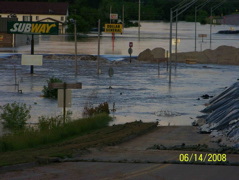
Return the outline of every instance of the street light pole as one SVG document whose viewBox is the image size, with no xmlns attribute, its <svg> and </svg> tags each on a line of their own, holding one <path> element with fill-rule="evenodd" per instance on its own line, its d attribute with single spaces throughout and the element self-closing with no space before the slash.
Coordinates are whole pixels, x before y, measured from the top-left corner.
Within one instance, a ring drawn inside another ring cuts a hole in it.
<svg viewBox="0 0 239 180">
<path fill-rule="evenodd" d="M 210 50 L 212 47 L 212 22 L 213 18 L 212 17 L 212 13 L 215 9 L 219 8 L 222 4 L 226 2 L 226 0 L 223 0 L 222 2 L 212 7 L 211 6 L 210 17 Z"/>
<path fill-rule="evenodd" d="M 170 12 L 170 34 L 169 49 L 169 83 L 171 83 L 171 72 L 172 66 L 171 68 L 172 64 L 172 55 L 171 57 L 172 53 L 172 28 L 173 14 L 173 10 L 171 7 Z"/>
<path fill-rule="evenodd" d="M 76 24 L 76 20 L 74 20 L 74 33 L 75 47 L 75 73 L 77 76 L 78 72 L 77 57 L 77 33 Z"/>
<path fill-rule="evenodd" d="M 140 26 L 141 16 L 141 1 L 139 0 L 138 14 L 138 37 L 140 40 L 140 28 L 141 24 Z"/>
<path fill-rule="evenodd" d="M 191 2 L 185 3 L 188 1 L 186 0 L 185 0 L 180 3 L 175 7 L 177 7 L 175 11 L 172 7 L 170 10 L 170 37 L 169 42 L 170 40 L 169 45 L 169 57 L 170 55 L 169 60 L 169 83 L 171 83 L 171 76 L 172 60 L 172 23 L 174 18 L 179 16 L 180 15 L 188 9 L 195 3 L 196 3 L 197 0 L 192 0 Z M 176 16 L 173 16 L 173 13 L 176 12 L 177 12 Z M 181 6 L 179 7 L 178 8 L 177 6 Z M 177 32 L 176 33 L 177 35 Z M 177 42 L 177 39 L 176 40 Z"/>
</svg>

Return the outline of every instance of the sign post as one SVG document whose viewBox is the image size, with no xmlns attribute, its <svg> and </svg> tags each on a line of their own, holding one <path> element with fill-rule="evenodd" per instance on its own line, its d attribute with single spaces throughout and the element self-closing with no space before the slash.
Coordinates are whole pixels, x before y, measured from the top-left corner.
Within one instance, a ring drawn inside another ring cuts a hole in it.
<svg viewBox="0 0 239 180">
<path fill-rule="evenodd" d="M 114 47 L 115 33 L 121 33 L 122 35 L 122 31 L 123 27 L 122 29 L 122 24 L 105 24 L 105 33 L 112 33 L 112 49 L 114 53 Z"/>
<path fill-rule="evenodd" d="M 67 104 L 67 95 L 68 94 L 70 94 L 69 96 L 71 97 L 71 94 L 68 92 L 67 91 L 67 89 L 82 89 L 82 83 L 67 83 L 63 82 L 65 83 L 48 83 L 48 88 L 51 89 L 63 89 L 63 123 L 65 123 L 66 115 L 66 107 L 71 107 L 69 106 L 71 99 L 72 98 L 68 98 L 69 99 L 70 99 Z M 62 104 L 62 102 L 57 102 L 59 103 L 57 104 Z M 59 101 L 59 97 L 58 96 L 58 101 Z"/>
<path fill-rule="evenodd" d="M 32 36 L 31 43 L 31 55 L 34 55 L 34 35 L 58 35 L 59 25 L 58 23 L 54 22 L 38 22 L 20 21 L 8 21 L 7 24 L 7 32 L 11 34 L 27 34 Z M 34 72 L 34 67 L 35 66 L 31 65 L 30 72 L 32 75 Z"/>
<path fill-rule="evenodd" d="M 130 55 L 130 64 L 131 62 L 131 55 L 133 52 L 133 48 L 132 50 L 133 44 L 133 42 L 129 42 L 129 47 L 128 52 Z"/>
<path fill-rule="evenodd" d="M 109 89 L 112 89 L 111 82 L 111 78 L 113 77 L 114 73 L 114 71 L 112 67 L 110 67 L 108 71 L 108 74 L 110 78 L 110 84 Z"/>
<path fill-rule="evenodd" d="M 207 34 L 200 34 L 197 36 L 202 38 L 201 45 L 201 52 L 202 50 L 202 45 L 204 41 L 205 40 L 203 38 L 207 37 Z"/>
</svg>

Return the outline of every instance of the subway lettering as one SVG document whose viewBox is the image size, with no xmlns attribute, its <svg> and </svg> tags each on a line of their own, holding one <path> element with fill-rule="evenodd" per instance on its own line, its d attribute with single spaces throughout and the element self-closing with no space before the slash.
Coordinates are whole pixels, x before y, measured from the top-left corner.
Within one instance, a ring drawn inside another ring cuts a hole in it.
<svg viewBox="0 0 239 180">
<path fill-rule="evenodd" d="M 49 33 L 52 28 L 56 27 L 56 24 L 52 24 L 36 23 L 14 23 L 13 26 L 14 27 L 10 29 L 10 32 L 15 33 L 13 32 L 18 33 Z"/>
</svg>

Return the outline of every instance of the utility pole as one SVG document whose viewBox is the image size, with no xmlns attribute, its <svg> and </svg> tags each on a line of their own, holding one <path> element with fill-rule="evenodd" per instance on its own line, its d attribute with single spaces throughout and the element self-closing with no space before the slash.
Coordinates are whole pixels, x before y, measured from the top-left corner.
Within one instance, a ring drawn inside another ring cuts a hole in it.
<svg viewBox="0 0 239 180">
<path fill-rule="evenodd" d="M 171 83 L 171 76 L 172 60 L 172 26 L 173 20 L 176 16 L 176 18 L 188 9 L 195 3 L 196 3 L 197 0 L 193 0 L 189 2 L 186 1 L 188 0 L 185 0 L 183 1 L 176 6 L 170 9 L 170 30 L 169 47 L 169 57 L 170 55 L 169 60 L 169 83 Z M 174 11 L 175 12 L 177 12 L 175 16 L 173 16 Z M 173 10 L 174 9 L 176 10 Z M 176 33 L 177 35 L 177 32 Z M 176 40 L 177 42 L 177 39 Z"/>
<path fill-rule="evenodd" d="M 141 17 L 141 1 L 139 0 L 138 14 L 138 37 L 140 40 L 140 29 L 141 23 L 140 25 Z"/>
<path fill-rule="evenodd" d="M 78 74 L 78 70 L 77 57 L 77 31 L 76 24 L 76 20 L 74 20 L 74 33 L 75 47 L 75 74 L 77 75 Z"/>
<path fill-rule="evenodd" d="M 212 0 L 208 0 L 198 6 L 195 7 L 195 53 L 197 50 L 197 12 L 201 9 Z"/>
<path fill-rule="evenodd" d="M 97 63 L 97 74 L 100 74 L 99 62 L 100 56 L 100 25 L 101 21 L 99 18 L 98 23 L 98 50 Z"/>
<path fill-rule="evenodd" d="M 227 1 L 225 0 L 222 1 L 222 2 L 212 7 L 211 6 L 210 17 L 211 15 L 210 20 L 210 50 L 212 47 L 212 25 L 213 21 L 212 23 L 213 19 L 212 16 L 212 12 L 219 7 L 224 3 Z"/>
</svg>

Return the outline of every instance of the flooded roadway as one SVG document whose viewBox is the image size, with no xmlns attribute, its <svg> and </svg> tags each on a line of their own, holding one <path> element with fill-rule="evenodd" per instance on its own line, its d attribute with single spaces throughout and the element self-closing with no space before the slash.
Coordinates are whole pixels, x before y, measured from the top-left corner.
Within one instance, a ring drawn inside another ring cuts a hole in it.
<svg viewBox="0 0 239 180">
<path fill-rule="evenodd" d="M 68 83 L 82 82 L 82 89 L 72 90 L 72 106 L 70 109 L 73 113 L 74 118 L 81 117 L 83 109 L 86 104 L 91 104 L 95 106 L 104 102 L 108 102 L 111 110 L 115 104 L 116 111 L 110 113 L 115 119 L 111 124 L 116 124 L 139 120 L 147 122 L 152 121 L 159 121 L 159 125 L 190 125 L 200 113 L 199 111 L 203 109 L 204 105 L 209 100 L 203 100 L 200 96 L 204 94 L 215 95 L 222 91 L 225 87 L 230 85 L 236 81 L 238 77 L 238 66 L 214 65 L 210 65 L 196 64 L 192 65 L 184 64 L 179 64 L 176 71 L 173 69 L 172 81 L 171 86 L 168 82 L 168 74 L 165 63 L 160 64 L 160 74 L 158 77 L 158 65 L 150 63 L 143 63 L 135 61 L 132 64 L 127 61 L 115 62 L 112 61 L 99 63 L 103 74 L 97 75 L 97 61 L 90 61 L 78 60 L 79 72 L 77 76 L 75 74 L 75 61 L 70 59 L 54 60 L 44 60 L 43 66 L 35 66 L 35 71 L 33 75 L 30 74 L 30 67 L 20 65 L 20 58 L 13 59 L 1 59 L 0 64 L 0 72 L 1 76 L 0 87 L 0 105 L 15 102 L 21 102 L 31 106 L 31 118 L 28 122 L 36 123 L 39 116 L 45 115 L 52 116 L 58 115 L 62 113 L 62 108 L 57 108 L 57 100 L 48 99 L 42 97 L 42 90 L 44 85 L 47 85 L 46 80 L 53 76 L 59 78 Z M 16 68 L 17 80 L 19 87 L 23 93 L 17 93 L 18 88 L 15 84 L 14 64 Z M 108 75 L 108 70 L 110 66 L 114 69 L 114 74 L 111 79 Z M 110 85 L 114 89 L 108 89 Z"/>
<path fill-rule="evenodd" d="M 112 110 L 114 103 L 116 111 L 111 114 L 116 118 L 112 124 L 123 123 L 136 120 L 151 121 L 159 121 L 159 125 L 189 125 L 204 107 L 208 100 L 203 100 L 199 97 L 204 94 L 215 95 L 222 91 L 224 87 L 229 86 L 238 79 L 238 66 L 194 64 L 196 65 L 179 64 L 177 70 L 173 69 L 172 84 L 168 84 L 168 74 L 165 63 L 160 65 L 160 76 L 158 76 L 158 65 L 156 64 L 135 62 L 131 63 L 127 62 L 113 63 L 114 60 L 121 60 L 127 56 L 128 46 L 129 41 L 134 42 L 133 52 L 133 56 L 137 56 L 141 52 L 147 48 L 151 49 L 158 47 L 168 48 L 169 23 L 160 22 L 142 22 L 141 33 L 141 39 L 137 39 L 137 28 L 126 28 L 122 36 L 117 34 L 113 50 L 111 36 L 104 33 L 101 39 L 101 54 L 111 61 L 107 63 L 101 63 L 102 74 L 98 76 L 96 73 L 97 63 L 93 61 L 79 61 L 79 74 L 75 77 L 75 64 L 74 60 L 67 59 L 57 60 L 44 60 L 43 66 L 36 66 L 34 75 L 29 74 L 30 70 L 29 66 L 21 66 L 19 58 L 9 60 L 4 58 L 4 53 L 15 52 L 22 54 L 30 54 L 30 46 L 22 46 L 18 48 L 8 49 L 1 48 L 0 61 L 0 72 L 1 76 L 0 85 L 0 105 L 16 101 L 25 103 L 32 106 L 31 113 L 32 117 L 29 122 L 37 122 L 37 118 L 42 115 L 54 116 L 62 113 L 62 109 L 57 107 L 57 101 L 41 97 L 43 86 L 46 85 L 46 80 L 53 76 L 61 79 L 66 82 L 82 82 L 83 88 L 79 90 L 73 90 L 72 109 L 74 118 L 81 117 L 84 105 L 88 103 L 96 106 L 101 103 L 108 102 Z M 67 40 L 65 36 L 59 36 L 45 37 L 40 38 L 40 44 L 35 46 L 35 54 L 74 54 L 74 42 Z M 179 22 L 178 32 L 181 43 L 179 44 L 178 51 L 194 51 L 194 23 Z M 234 35 L 227 36 L 216 34 L 218 30 L 228 29 L 226 25 L 213 26 L 213 48 L 223 45 L 231 45 L 237 47 L 238 37 Z M 78 41 L 78 54 L 97 54 L 97 37 L 89 37 Z M 208 34 L 209 29 L 209 25 L 198 25 L 198 33 L 203 33 Z M 18 93 L 14 75 L 14 66 L 16 64 L 17 80 L 20 84 L 19 88 L 23 91 L 23 95 Z M 114 76 L 110 79 L 108 75 L 109 66 L 114 68 Z M 208 48 L 209 36 L 204 40 L 203 49 Z M 198 39 L 198 50 L 200 45 L 200 39 Z M 110 83 L 113 89 L 109 89 Z"/>
</svg>

